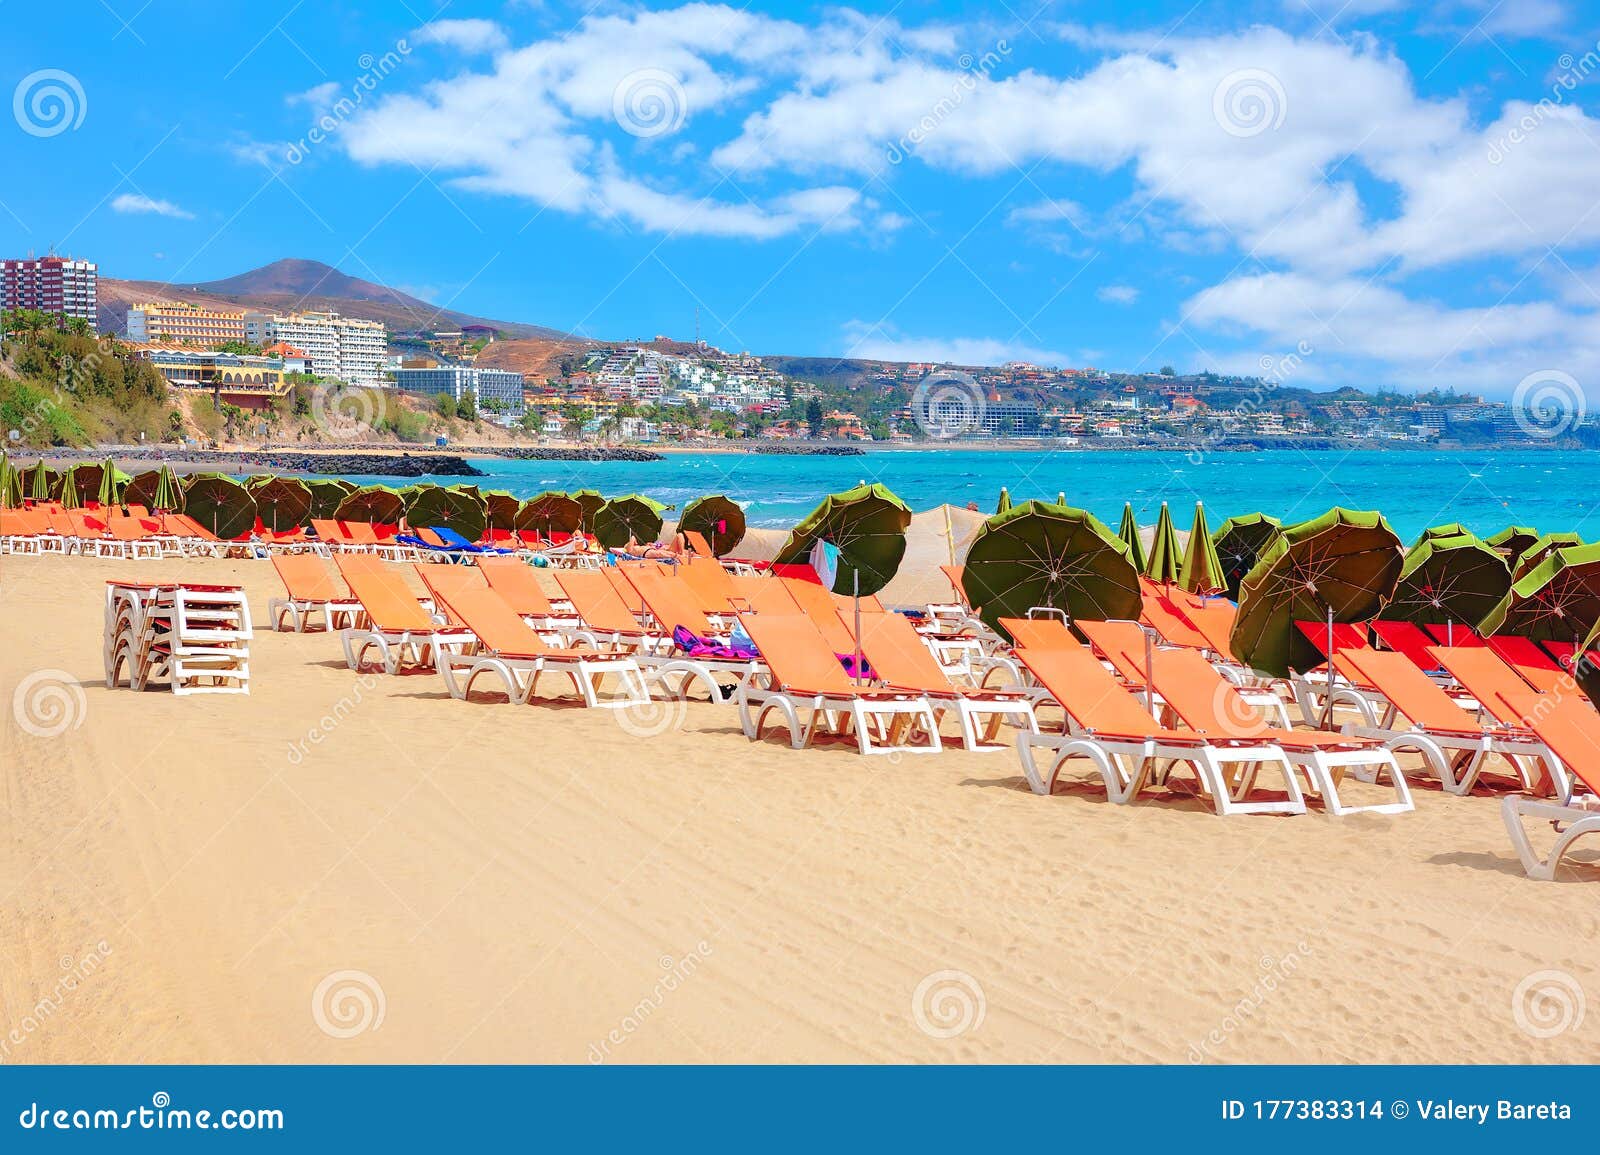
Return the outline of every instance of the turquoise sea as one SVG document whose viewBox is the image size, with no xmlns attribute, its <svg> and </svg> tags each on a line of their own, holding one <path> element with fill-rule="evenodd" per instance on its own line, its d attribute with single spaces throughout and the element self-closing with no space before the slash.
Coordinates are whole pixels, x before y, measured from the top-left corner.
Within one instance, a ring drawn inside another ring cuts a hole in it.
<svg viewBox="0 0 1600 1155">
<path fill-rule="evenodd" d="M 1188 528 L 1194 502 L 1204 501 L 1212 528 L 1231 515 L 1261 510 L 1290 522 L 1317 515 L 1331 506 L 1381 510 L 1408 542 L 1428 526 L 1455 520 L 1484 535 L 1513 523 L 1600 537 L 1600 452 L 1270 451 L 1197 455 L 1136 451 L 971 451 L 934 449 L 882 451 L 847 457 L 669 453 L 663 461 L 579 463 L 472 459 L 488 476 L 476 481 L 483 489 L 504 489 L 524 498 L 546 489 L 596 488 L 608 496 L 635 491 L 678 506 L 697 496 L 720 491 L 745 504 L 752 526 L 790 527 L 825 495 L 865 480 L 884 483 L 918 511 L 947 501 L 992 512 L 1001 487 L 1009 487 L 1014 500 L 1065 494 L 1068 502 L 1088 509 L 1115 528 L 1125 501 L 1132 501 L 1141 523 L 1154 522 L 1162 502 L 1170 503 L 1179 529 Z M 351 478 L 364 482 L 394 479 Z"/>
</svg>

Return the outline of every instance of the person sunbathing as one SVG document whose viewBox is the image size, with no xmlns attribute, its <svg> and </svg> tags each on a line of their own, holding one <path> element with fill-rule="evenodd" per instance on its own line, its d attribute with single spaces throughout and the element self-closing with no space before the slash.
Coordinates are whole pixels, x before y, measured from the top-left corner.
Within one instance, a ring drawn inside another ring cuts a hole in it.
<svg viewBox="0 0 1600 1155">
<path fill-rule="evenodd" d="M 615 557 L 622 557 L 638 560 L 657 560 L 675 563 L 679 561 L 686 551 L 680 535 L 676 535 L 668 542 L 653 542 L 643 546 L 632 538 L 623 546 L 612 548 L 609 552 Z"/>
</svg>

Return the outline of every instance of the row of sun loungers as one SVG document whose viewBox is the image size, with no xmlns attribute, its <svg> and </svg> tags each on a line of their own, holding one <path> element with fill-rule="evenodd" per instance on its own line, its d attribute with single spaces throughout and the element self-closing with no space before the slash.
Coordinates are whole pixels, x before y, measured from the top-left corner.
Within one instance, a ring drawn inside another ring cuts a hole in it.
<svg viewBox="0 0 1600 1155">
<path fill-rule="evenodd" d="M 316 622 L 339 631 L 351 667 L 437 672 L 458 699 L 483 689 L 485 676 L 519 706 L 534 700 L 542 676 L 555 673 L 591 707 L 628 707 L 655 695 L 732 703 L 752 741 L 781 729 L 796 749 L 831 738 L 850 740 L 863 755 L 938 753 L 947 743 L 941 725 L 952 717 L 969 751 L 1018 750 L 1031 788 L 1047 795 L 1075 758 L 1091 765 L 1114 803 L 1138 802 L 1186 767 L 1194 773 L 1193 792 L 1219 814 L 1302 813 L 1314 797 L 1330 814 L 1409 811 L 1414 801 L 1394 752 L 1415 749 L 1452 794 L 1479 787 L 1491 759 L 1503 759 L 1523 791 L 1550 790 L 1560 803 L 1507 798 L 1505 818 L 1531 875 L 1546 877 L 1574 838 L 1595 828 L 1584 785 L 1600 777 L 1600 718 L 1580 695 L 1557 701 L 1512 674 L 1513 686 L 1482 682 L 1505 662 L 1490 646 L 1430 646 L 1425 660 L 1463 687 L 1451 691 L 1399 652 L 1351 644 L 1337 650 L 1332 672 L 1364 708 L 1338 731 L 1293 728 L 1280 695 L 1232 662 L 1226 646 L 1231 605 L 1163 595 L 1137 622 L 1075 623 L 1044 617 L 1002 622 L 1010 642 L 972 620 L 929 616 L 920 625 L 868 598 L 859 606 L 798 578 L 741 576 L 699 559 L 668 567 L 649 562 L 554 574 L 560 595 L 549 595 L 526 563 L 511 555 L 486 555 L 463 567 L 416 566 L 420 597 L 398 566 L 360 553 L 336 556 L 343 589 L 316 557 L 275 557 L 289 596 L 273 601 L 274 625 L 302 630 Z M 1537 859 L 1519 823 L 1526 816 L 1573 823 L 1549 859 Z M 1350 797 L 1356 780 L 1384 794 L 1377 801 Z M 1048 732 L 1037 711 L 1060 709 L 1059 732 Z M 1007 724 L 1018 732 L 1014 744 L 1000 735 Z M 1007 685 L 983 684 L 1013 670 Z"/>
<path fill-rule="evenodd" d="M 0 554 L 21 556 L 54 554 L 150 560 L 176 556 L 220 556 L 224 544 L 193 519 L 177 513 L 153 517 L 141 510 L 125 514 L 118 512 L 36 508 L 28 510 L 0 509 Z"/>
</svg>

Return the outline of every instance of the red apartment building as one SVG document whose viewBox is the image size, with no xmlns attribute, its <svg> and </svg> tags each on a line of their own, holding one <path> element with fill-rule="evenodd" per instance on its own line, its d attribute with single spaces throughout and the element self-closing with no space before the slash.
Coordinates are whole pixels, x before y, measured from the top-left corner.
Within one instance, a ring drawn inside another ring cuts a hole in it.
<svg viewBox="0 0 1600 1155">
<path fill-rule="evenodd" d="M 0 261 L 0 308 L 9 311 L 31 309 L 54 315 L 83 318 L 94 328 L 97 317 L 97 265 L 93 262 L 53 256 L 39 258 L 7 259 Z"/>
</svg>

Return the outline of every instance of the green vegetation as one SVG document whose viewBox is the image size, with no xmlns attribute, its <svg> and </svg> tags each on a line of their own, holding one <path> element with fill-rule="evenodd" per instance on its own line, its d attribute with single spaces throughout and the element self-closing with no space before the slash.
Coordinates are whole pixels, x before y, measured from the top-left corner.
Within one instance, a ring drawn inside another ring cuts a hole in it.
<svg viewBox="0 0 1600 1155">
<path fill-rule="evenodd" d="M 0 415 L 6 431 L 18 429 L 23 446 L 84 445 L 97 441 L 134 442 L 142 435 L 157 440 L 170 436 L 174 411 L 165 382 L 153 368 L 131 356 L 113 337 L 93 338 L 85 321 L 58 331 L 53 318 L 25 309 L 0 317 L 6 337 L 0 361 Z"/>
</svg>

